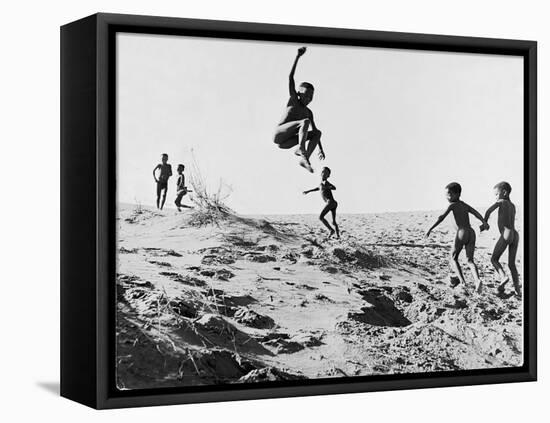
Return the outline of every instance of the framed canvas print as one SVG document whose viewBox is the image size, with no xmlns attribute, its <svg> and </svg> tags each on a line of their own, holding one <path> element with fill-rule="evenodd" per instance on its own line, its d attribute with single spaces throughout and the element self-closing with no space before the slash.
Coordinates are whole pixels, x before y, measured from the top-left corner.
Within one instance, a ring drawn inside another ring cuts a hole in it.
<svg viewBox="0 0 550 423">
<path fill-rule="evenodd" d="M 536 380 L 536 42 L 106 14 L 97 14 L 61 27 L 61 394 L 95 408 L 105 408 L 525 381 Z"/>
</svg>

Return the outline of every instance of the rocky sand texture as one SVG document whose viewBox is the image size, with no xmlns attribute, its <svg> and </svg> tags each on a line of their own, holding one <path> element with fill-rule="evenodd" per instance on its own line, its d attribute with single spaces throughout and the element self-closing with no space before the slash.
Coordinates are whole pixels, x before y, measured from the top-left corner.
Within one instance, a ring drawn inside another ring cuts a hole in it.
<svg viewBox="0 0 550 423">
<path fill-rule="evenodd" d="M 448 256 L 454 232 L 450 226 L 436 229 L 429 240 L 423 235 L 438 214 L 425 212 L 358 215 L 342 215 L 339 220 L 343 238 L 326 240 L 326 234 L 315 216 L 286 216 L 246 217 L 227 215 L 216 223 L 203 225 L 192 209 L 179 214 L 172 209 L 161 212 L 124 205 L 119 211 L 118 227 L 117 300 L 117 384 L 120 389 L 128 389 L 269 381 L 518 366 L 522 365 L 522 300 L 511 295 L 510 288 L 503 294 L 497 294 L 497 283 L 490 264 L 491 248 L 498 234 L 494 229 L 479 235 L 476 258 L 485 287 L 483 295 L 472 294 L 473 289 L 452 288 L 449 282 Z M 464 261 L 465 278 L 473 285 L 472 278 Z"/>
</svg>

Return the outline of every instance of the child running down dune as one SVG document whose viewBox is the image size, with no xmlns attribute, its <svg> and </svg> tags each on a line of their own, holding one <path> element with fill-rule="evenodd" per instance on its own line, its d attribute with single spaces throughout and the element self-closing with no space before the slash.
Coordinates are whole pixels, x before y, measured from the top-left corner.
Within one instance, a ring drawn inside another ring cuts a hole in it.
<svg viewBox="0 0 550 423">
<path fill-rule="evenodd" d="M 475 280 L 476 285 L 475 288 L 477 293 L 481 293 L 482 289 L 482 283 L 480 279 L 477 267 L 474 261 L 474 255 L 476 238 L 476 234 L 470 224 L 469 214 L 472 214 L 482 222 L 484 227 L 487 223 L 486 220 L 482 217 L 480 213 L 464 202 L 460 200 L 460 197 L 462 189 L 459 183 L 454 182 L 449 184 L 445 187 L 447 198 L 450 204 L 447 209 L 437 220 L 427 232 L 426 237 L 430 236 L 432 230 L 440 224 L 448 214 L 452 212 L 457 226 L 457 231 L 451 253 L 450 264 L 457 274 L 459 280 L 463 287 L 467 286 L 458 259 L 461 251 L 465 247 L 467 260 Z"/>
</svg>

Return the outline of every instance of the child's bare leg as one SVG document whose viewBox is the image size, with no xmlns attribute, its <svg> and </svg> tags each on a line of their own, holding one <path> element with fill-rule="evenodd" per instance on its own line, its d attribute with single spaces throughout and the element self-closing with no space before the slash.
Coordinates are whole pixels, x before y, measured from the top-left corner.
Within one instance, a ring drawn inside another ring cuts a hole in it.
<svg viewBox="0 0 550 423">
<path fill-rule="evenodd" d="M 310 125 L 309 119 L 302 119 L 304 120 L 287 122 L 278 126 L 274 138 L 274 142 L 282 149 L 289 149 L 297 145 L 299 145 L 295 152 L 295 154 L 301 157 L 300 165 L 313 174 L 313 170 L 306 155 L 305 148 L 305 143 L 307 140 L 309 135 L 308 129 Z"/>
<path fill-rule="evenodd" d="M 474 261 L 474 256 L 476 236 L 474 230 L 471 228 L 469 237 L 468 242 L 465 247 L 466 253 L 467 258 L 469 267 L 474 277 L 475 283 L 476 292 L 481 293 L 483 288 L 482 283 L 480 279 L 478 269 Z"/>
<path fill-rule="evenodd" d="M 330 232 L 330 233 L 329 237 L 333 235 L 335 232 L 333 228 L 332 228 L 328 222 L 324 217 L 320 217 L 321 222 L 325 225 Z"/>
<path fill-rule="evenodd" d="M 508 246 L 506 242 L 502 236 L 500 236 L 496 244 L 491 258 L 491 262 L 498 274 L 501 282 L 498 288 L 498 291 L 503 292 L 505 285 L 510 281 L 506 274 L 502 266 L 499 261 L 501 256 L 504 252 Z"/>
<path fill-rule="evenodd" d="M 301 145 L 294 153 L 302 157 L 302 159 L 299 164 L 313 174 L 314 171 L 309 160 L 311 155 L 320 142 L 321 133 L 319 130 L 310 131 L 306 134 L 306 138 L 308 142 L 305 151 Z"/>
<path fill-rule="evenodd" d="M 179 195 L 178 193 L 175 202 L 175 204 L 179 212 L 180 210 L 181 212 L 182 203 L 181 205 L 181 200 L 183 196 L 184 195 L 180 193 Z"/>
<path fill-rule="evenodd" d="M 325 207 L 322 211 L 319 217 L 320 221 L 327 227 L 330 232 L 329 237 L 330 237 L 335 233 L 334 229 L 333 229 L 325 218 L 325 215 L 330 211 L 331 207 L 330 203 L 329 205 L 325 206 Z"/>
<path fill-rule="evenodd" d="M 299 145 L 299 151 L 300 155 L 305 156 L 306 156 L 306 142 L 308 139 L 308 132 L 310 125 L 310 120 L 308 119 L 303 119 L 300 124 L 298 133 Z"/>
<path fill-rule="evenodd" d="M 465 285 L 465 280 L 458 259 L 460 253 L 463 247 L 463 242 L 459 239 L 458 234 L 455 238 L 454 244 L 451 251 L 451 258 L 450 263 L 451 267 L 457 275 L 462 285 Z"/>
<path fill-rule="evenodd" d="M 472 273 L 474 277 L 475 283 L 475 289 L 477 293 L 481 293 L 483 290 L 483 285 L 481 280 L 479 274 L 477 267 L 475 263 L 472 257 L 472 259 L 468 259 L 468 264 Z"/>
<path fill-rule="evenodd" d="M 300 128 L 302 124 L 302 121 L 290 121 L 292 122 L 287 122 L 278 126 L 275 133 L 274 138 L 274 142 L 282 149 L 289 149 L 299 144 L 300 139 L 299 134 Z"/>
<path fill-rule="evenodd" d="M 519 277 L 517 269 L 515 262 L 519 243 L 519 234 L 515 230 L 514 239 L 509 246 L 508 266 L 510 270 L 515 291 L 518 296 L 521 296 L 521 291 L 519 283 Z"/>
<path fill-rule="evenodd" d="M 161 187 L 159 183 L 157 181 L 157 191 L 156 204 L 158 210 L 160 207 L 161 189 Z"/>
<path fill-rule="evenodd" d="M 331 211 L 333 225 L 335 229 L 337 238 L 339 239 L 340 237 L 340 233 L 339 228 L 336 221 L 336 207 L 334 207 Z"/>
<path fill-rule="evenodd" d="M 167 190 L 165 188 L 162 192 L 161 204 L 160 205 L 160 210 L 162 210 L 165 203 Z"/>
<path fill-rule="evenodd" d="M 307 147 L 305 151 L 305 155 L 308 160 L 315 149 L 318 145 L 320 141 L 321 135 L 321 131 L 317 130 L 313 130 L 315 131 L 310 131 L 307 135 L 308 143 Z"/>
</svg>

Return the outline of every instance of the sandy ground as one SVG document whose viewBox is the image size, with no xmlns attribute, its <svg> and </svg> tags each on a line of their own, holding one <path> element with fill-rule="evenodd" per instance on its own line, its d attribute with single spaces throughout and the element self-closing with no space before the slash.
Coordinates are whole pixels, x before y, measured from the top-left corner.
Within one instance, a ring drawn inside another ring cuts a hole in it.
<svg viewBox="0 0 550 423">
<path fill-rule="evenodd" d="M 520 366 L 522 362 L 522 301 L 512 295 L 510 286 L 503 295 L 497 294 L 497 283 L 489 259 L 498 232 L 494 228 L 478 236 L 476 258 L 485 287 L 482 295 L 472 293 L 473 279 L 462 256 L 463 269 L 471 289 L 450 287 L 448 258 L 454 231 L 449 222 L 438 227 L 428 240 L 423 236 L 439 212 L 392 213 L 339 216 L 342 238 L 326 240 L 326 233 L 315 216 L 230 216 L 214 225 L 198 225 L 194 211 L 138 209 L 134 206 L 120 206 L 118 222 L 117 319 L 117 385 L 122 389 L 333 377 Z"/>
</svg>

